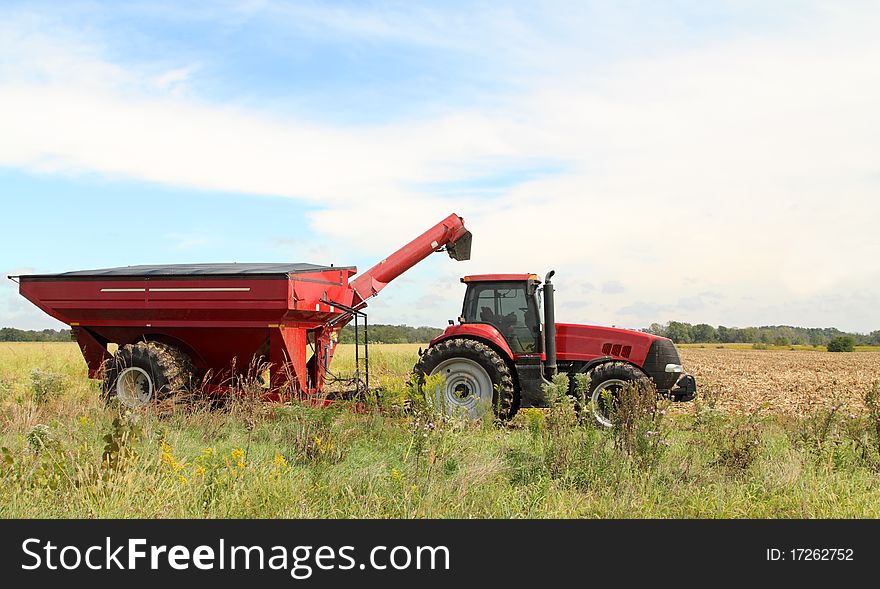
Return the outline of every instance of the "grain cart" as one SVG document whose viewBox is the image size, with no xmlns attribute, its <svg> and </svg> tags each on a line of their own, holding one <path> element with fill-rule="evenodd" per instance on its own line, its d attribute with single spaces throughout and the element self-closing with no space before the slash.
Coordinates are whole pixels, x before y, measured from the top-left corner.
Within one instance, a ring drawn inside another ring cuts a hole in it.
<svg viewBox="0 0 880 589">
<path fill-rule="evenodd" d="M 21 294 L 52 317 L 69 325 L 87 363 L 90 378 L 102 380 L 105 394 L 133 408 L 158 400 L 171 399 L 194 383 L 214 394 L 225 394 L 236 377 L 246 377 L 257 359 L 271 366 L 264 380 L 266 398 L 294 397 L 315 399 L 322 396 L 339 331 L 350 322 L 363 320 L 365 343 L 367 335 L 366 316 L 362 310 L 368 299 L 378 294 L 388 283 L 435 251 L 446 251 L 453 260 L 469 260 L 472 236 L 454 213 L 358 277 L 356 268 L 307 264 L 206 264 L 126 267 L 55 274 L 16 276 Z M 360 360 L 358 356 L 356 388 L 369 388 L 368 358 L 364 358 L 364 382 L 360 382 Z M 112 342 L 119 347 L 113 356 L 108 347 Z"/>
<path fill-rule="evenodd" d="M 439 405 L 449 412 L 465 413 L 476 419 L 494 408 L 499 417 L 509 418 L 521 407 L 546 407 L 545 387 L 559 371 L 569 376 L 570 392 L 574 392 L 576 373 L 590 376 L 589 395 L 594 416 L 599 423 L 607 427 L 612 425 L 606 403 L 616 395 L 628 383 L 650 379 L 660 393 L 676 401 L 691 401 L 696 395 L 695 378 L 683 372 L 678 352 L 671 340 L 646 333 L 614 328 L 555 322 L 553 271 L 546 275 L 543 286 L 536 274 L 491 274 L 462 277 L 466 287 L 462 312 L 457 325 L 452 320 L 444 333 L 432 341 L 414 368 L 416 378 L 425 393 L 434 397 Z M 425 390 L 428 375 L 443 375 L 440 383 L 430 385 L 434 390 Z M 543 293 L 543 322 L 541 316 Z"/>
</svg>

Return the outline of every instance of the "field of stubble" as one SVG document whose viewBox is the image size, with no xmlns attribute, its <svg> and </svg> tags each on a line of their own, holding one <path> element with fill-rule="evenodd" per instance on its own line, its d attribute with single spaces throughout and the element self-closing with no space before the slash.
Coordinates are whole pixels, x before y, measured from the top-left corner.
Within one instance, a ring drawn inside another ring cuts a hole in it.
<svg viewBox="0 0 880 589">
<path fill-rule="evenodd" d="M 847 410 L 858 411 L 864 410 L 864 398 L 873 385 L 880 380 L 880 353 L 872 352 L 850 353 L 830 353 L 822 351 L 788 351 L 699 348 L 681 349 L 682 360 L 687 370 L 696 376 L 702 399 L 715 401 L 717 407 L 726 411 L 740 413 L 751 413 L 758 410 L 793 416 L 804 416 L 812 413 L 818 408 L 825 408 L 842 403 Z"/>
</svg>

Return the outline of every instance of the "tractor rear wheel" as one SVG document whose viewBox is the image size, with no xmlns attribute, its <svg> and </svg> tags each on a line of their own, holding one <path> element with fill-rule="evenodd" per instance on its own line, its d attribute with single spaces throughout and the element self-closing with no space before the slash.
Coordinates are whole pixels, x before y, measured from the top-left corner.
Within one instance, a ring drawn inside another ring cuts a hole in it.
<svg viewBox="0 0 880 589">
<path fill-rule="evenodd" d="M 121 346 L 115 356 L 106 362 L 103 379 L 103 393 L 107 399 L 116 398 L 124 406 L 130 408 L 139 408 L 158 403 L 173 405 L 175 401 L 186 395 L 190 389 L 193 373 L 192 362 L 188 356 L 173 346 L 157 342 L 140 342 Z"/>
<path fill-rule="evenodd" d="M 424 352 L 413 370 L 420 392 L 430 399 L 444 412 L 451 415 L 464 415 L 474 420 L 485 417 L 493 408 L 496 416 L 502 419 L 510 419 L 516 411 L 514 382 L 509 365 L 494 349 L 479 341 L 461 338 L 454 338 L 437 343 Z M 425 377 L 438 375 L 444 376 L 444 383 L 428 385 Z"/>
<path fill-rule="evenodd" d="M 590 379 L 590 397 L 593 416 L 600 425 L 607 428 L 613 427 L 612 414 L 612 409 L 609 405 L 609 400 L 613 403 L 623 388 L 640 380 L 647 380 L 647 376 L 635 366 L 622 362 L 609 362 L 595 367 L 588 372 Z"/>
</svg>

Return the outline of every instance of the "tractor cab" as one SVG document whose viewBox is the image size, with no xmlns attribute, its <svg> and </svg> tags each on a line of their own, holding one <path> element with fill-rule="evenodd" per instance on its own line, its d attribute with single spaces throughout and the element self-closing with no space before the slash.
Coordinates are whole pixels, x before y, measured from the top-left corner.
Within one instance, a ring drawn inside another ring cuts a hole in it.
<svg viewBox="0 0 880 589">
<path fill-rule="evenodd" d="M 480 323 L 492 325 L 501 333 L 513 354 L 539 354 L 543 352 L 542 324 L 539 286 L 540 282 L 535 274 L 489 274 L 467 276 L 461 279 L 467 286 L 461 315 L 459 319 L 461 323 Z"/>
</svg>

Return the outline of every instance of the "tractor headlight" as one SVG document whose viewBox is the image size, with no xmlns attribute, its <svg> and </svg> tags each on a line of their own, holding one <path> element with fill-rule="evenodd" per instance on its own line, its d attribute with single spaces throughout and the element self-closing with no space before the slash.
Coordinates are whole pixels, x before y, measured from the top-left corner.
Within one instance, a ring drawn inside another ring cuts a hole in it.
<svg viewBox="0 0 880 589">
<path fill-rule="evenodd" d="M 678 364 L 674 364 L 670 363 L 671 364 L 667 364 L 665 368 L 665 372 L 670 373 L 679 373 L 683 372 L 683 368 L 682 365 Z"/>
</svg>

